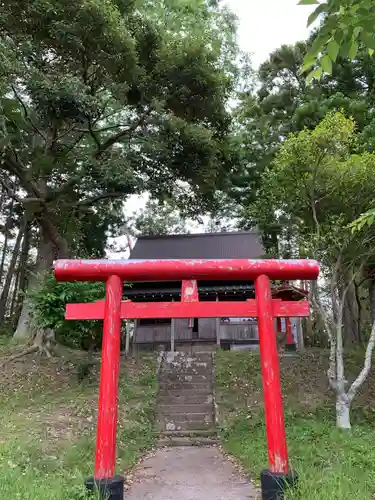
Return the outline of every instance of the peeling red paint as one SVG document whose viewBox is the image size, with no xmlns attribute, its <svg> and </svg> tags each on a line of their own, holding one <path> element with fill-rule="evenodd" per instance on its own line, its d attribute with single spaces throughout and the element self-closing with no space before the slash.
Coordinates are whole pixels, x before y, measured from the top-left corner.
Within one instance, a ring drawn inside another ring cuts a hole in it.
<svg viewBox="0 0 375 500">
<path fill-rule="evenodd" d="M 278 472 L 282 471 L 284 472 L 288 472 L 288 462 L 284 461 L 286 460 L 284 459 L 278 455 L 275 455 L 273 460 L 274 464 L 274 470 L 271 469 L 271 472 Z"/>
<path fill-rule="evenodd" d="M 197 282 L 196 280 L 183 280 L 182 282 L 181 293 L 181 302 L 189 303 L 194 302 L 198 302 L 199 298 Z"/>
<path fill-rule="evenodd" d="M 186 304 L 187 303 L 195 303 L 199 302 L 199 295 L 197 281 L 195 280 L 183 280 L 181 290 L 181 302 Z M 189 317 L 188 328 L 193 328 L 193 318 L 190 314 Z M 169 308 L 168 311 L 170 313 Z M 182 316 L 178 316 L 181 318 Z"/>
<path fill-rule="evenodd" d="M 316 279 L 319 273 L 319 266 L 317 262 L 312 260 L 250 260 L 246 259 L 220 260 L 156 260 L 59 260 L 54 262 L 54 274 L 57 281 L 105 281 L 110 275 L 117 275 L 124 280 L 131 281 L 154 281 L 210 279 L 221 280 L 246 279 L 251 280 L 262 274 L 268 275 L 270 279 L 291 279 L 312 280 Z"/>
</svg>

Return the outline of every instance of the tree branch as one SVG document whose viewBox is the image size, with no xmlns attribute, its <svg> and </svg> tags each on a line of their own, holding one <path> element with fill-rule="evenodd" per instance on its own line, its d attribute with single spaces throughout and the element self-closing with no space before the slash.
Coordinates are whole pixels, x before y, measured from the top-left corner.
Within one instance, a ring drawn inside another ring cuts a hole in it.
<svg viewBox="0 0 375 500">
<path fill-rule="evenodd" d="M 21 183 L 23 188 L 29 193 L 33 193 L 37 198 L 43 198 L 39 190 L 34 182 L 27 178 L 27 173 L 23 167 L 10 155 L 8 151 L 5 155 L 3 165 L 10 173 L 15 175 L 19 179 Z"/>
<path fill-rule="evenodd" d="M 66 155 L 70 153 L 75 147 L 83 138 L 85 135 L 85 133 L 83 132 L 70 144 L 62 144 L 66 149 L 67 150 L 63 153 Z"/>
<path fill-rule="evenodd" d="M 76 128 L 76 131 L 86 133 L 98 133 L 105 132 L 110 130 L 114 130 L 119 128 L 124 127 L 124 124 L 116 124 L 118 125 L 114 125 L 96 129 L 92 129 L 92 127 L 90 127 L 86 129 Z"/>
<path fill-rule="evenodd" d="M 312 212 L 313 219 L 315 223 L 316 227 L 317 238 L 319 239 L 320 237 L 320 224 L 317 215 L 316 205 L 315 194 L 315 185 L 319 167 L 321 162 L 323 159 L 325 155 L 324 151 L 321 155 L 318 155 L 315 165 L 315 168 L 313 174 L 312 185 L 310 195 L 310 200 Z"/>
<path fill-rule="evenodd" d="M 116 192 L 112 192 L 114 193 L 106 193 L 89 198 L 76 203 L 72 206 L 80 207 L 93 205 L 100 201 L 107 199 L 113 199 L 120 198 L 124 196 L 124 193 Z"/>
<path fill-rule="evenodd" d="M 88 131 L 90 135 L 93 139 L 96 144 L 97 148 L 100 149 L 101 145 L 99 140 L 96 135 L 96 132 L 98 131 L 93 130 L 92 127 L 91 121 L 89 118 L 88 123 Z"/>
<path fill-rule="evenodd" d="M 342 395 L 345 391 L 345 386 L 346 384 L 344 371 L 343 350 L 343 337 L 342 333 L 343 313 L 346 295 L 350 285 L 350 281 L 343 291 L 342 295 L 339 299 L 339 304 L 337 320 L 336 327 L 336 390 Z"/>
<path fill-rule="evenodd" d="M 108 138 L 105 142 L 101 144 L 96 153 L 94 157 L 98 158 L 108 149 L 117 142 L 118 142 L 123 138 L 135 131 L 139 126 L 143 125 L 146 119 L 150 114 L 152 109 L 151 108 L 141 116 L 138 121 L 134 123 L 126 129 L 119 132 Z"/>
<path fill-rule="evenodd" d="M 311 281 L 311 295 L 312 301 L 316 309 L 322 320 L 328 336 L 330 344 L 329 367 L 327 371 L 328 380 L 331 388 L 336 391 L 336 339 L 332 333 L 331 326 L 328 321 L 327 316 L 322 305 L 320 301 L 318 288 L 317 285 L 317 281 Z"/>
<path fill-rule="evenodd" d="M 20 203 L 22 203 L 22 201 L 16 194 L 11 186 L 9 186 L 7 182 L 3 179 L 0 176 L 0 183 L 9 196 L 11 198 L 17 202 Z"/>
<path fill-rule="evenodd" d="M 44 140 L 47 144 L 47 140 L 43 133 L 42 133 L 30 117 L 26 106 L 17 91 L 13 84 L 11 87 L 15 96 L 17 100 L 20 104 L 24 112 L 24 116 L 26 120 L 30 123 L 35 132 L 37 132 Z"/>
<path fill-rule="evenodd" d="M 368 375 L 371 368 L 372 360 L 372 354 L 374 349 L 375 343 L 375 323 L 374 321 L 372 328 L 369 340 L 367 346 L 365 356 L 364 364 L 362 369 L 360 373 L 351 386 L 348 392 L 348 398 L 350 402 L 353 400 L 358 390 L 362 385 L 366 379 Z"/>
</svg>

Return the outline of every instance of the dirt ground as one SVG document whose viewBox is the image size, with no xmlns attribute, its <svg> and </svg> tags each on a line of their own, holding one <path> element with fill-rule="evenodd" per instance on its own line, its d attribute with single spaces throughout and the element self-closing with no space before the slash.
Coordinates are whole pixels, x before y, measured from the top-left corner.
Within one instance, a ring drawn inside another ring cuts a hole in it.
<svg viewBox="0 0 375 500">
<path fill-rule="evenodd" d="M 181 448 L 160 449 L 143 461 L 135 473 L 134 482 L 126 494 L 127 500 L 173 500 L 177 499 L 182 500 L 256 500 L 257 496 L 257 490 L 248 478 L 237 471 L 233 464 L 215 447 L 185 447 Z"/>
</svg>

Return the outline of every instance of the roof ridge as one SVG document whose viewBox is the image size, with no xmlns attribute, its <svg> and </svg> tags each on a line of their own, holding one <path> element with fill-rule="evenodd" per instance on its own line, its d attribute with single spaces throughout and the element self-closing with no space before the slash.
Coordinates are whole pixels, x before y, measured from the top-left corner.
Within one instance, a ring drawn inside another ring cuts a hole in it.
<svg viewBox="0 0 375 500">
<path fill-rule="evenodd" d="M 204 233 L 185 233 L 181 234 L 177 233 L 173 234 L 160 235 L 138 236 L 136 240 L 155 239 L 179 238 L 184 237 L 197 237 L 201 236 L 210 237 L 216 236 L 235 235 L 255 234 L 260 235 L 259 231 L 255 230 L 243 231 L 228 231 Z"/>
<path fill-rule="evenodd" d="M 265 253 L 261 241 L 261 236 L 258 231 L 236 231 L 234 232 L 204 233 L 199 233 L 172 235 L 146 236 L 138 238 L 130 254 L 129 259 L 138 259 L 142 258 L 157 259 L 180 258 L 178 259 L 209 258 L 258 258 Z"/>
</svg>

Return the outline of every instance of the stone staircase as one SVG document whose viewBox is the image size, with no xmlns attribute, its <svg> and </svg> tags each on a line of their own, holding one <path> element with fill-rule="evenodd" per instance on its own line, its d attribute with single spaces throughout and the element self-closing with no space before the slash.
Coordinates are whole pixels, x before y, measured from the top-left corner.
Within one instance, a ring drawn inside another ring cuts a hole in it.
<svg viewBox="0 0 375 500">
<path fill-rule="evenodd" d="M 217 443 L 217 433 L 215 425 L 215 411 L 213 385 L 213 354 L 209 352 L 196 353 L 192 354 L 185 352 L 169 352 L 164 354 L 160 367 L 158 376 L 159 382 L 159 389 L 157 403 L 156 423 L 159 434 L 158 446 L 192 446 L 213 445 Z"/>
</svg>

